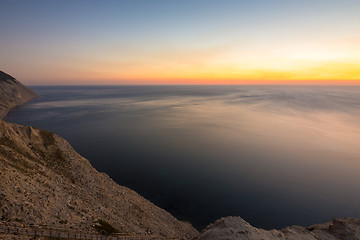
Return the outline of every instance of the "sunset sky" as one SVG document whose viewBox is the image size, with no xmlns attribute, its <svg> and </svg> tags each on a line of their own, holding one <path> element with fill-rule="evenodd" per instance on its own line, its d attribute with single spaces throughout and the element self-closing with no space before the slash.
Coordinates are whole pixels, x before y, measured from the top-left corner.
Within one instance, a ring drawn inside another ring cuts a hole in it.
<svg viewBox="0 0 360 240">
<path fill-rule="evenodd" d="M 297 84 L 360 84 L 360 0 L 354 0 L 203 0 L 108 0 L 104 1 L 78 0 L 23 0 L 1 0 L 0 17 L 0 69 L 14 76 L 27 85 L 111 84 L 272 84 L 276 83 Z"/>
</svg>

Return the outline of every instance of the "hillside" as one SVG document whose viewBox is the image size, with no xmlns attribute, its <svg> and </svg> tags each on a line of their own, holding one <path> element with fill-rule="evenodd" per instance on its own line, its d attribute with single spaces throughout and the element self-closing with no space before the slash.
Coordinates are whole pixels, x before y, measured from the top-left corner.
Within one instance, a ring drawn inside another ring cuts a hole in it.
<svg viewBox="0 0 360 240">
<path fill-rule="evenodd" d="M 27 88 L 18 81 L 13 77 L 1 71 L 0 72 L 0 118 L 3 118 L 12 108 L 23 104 L 39 96 L 35 93 Z"/>
</svg>

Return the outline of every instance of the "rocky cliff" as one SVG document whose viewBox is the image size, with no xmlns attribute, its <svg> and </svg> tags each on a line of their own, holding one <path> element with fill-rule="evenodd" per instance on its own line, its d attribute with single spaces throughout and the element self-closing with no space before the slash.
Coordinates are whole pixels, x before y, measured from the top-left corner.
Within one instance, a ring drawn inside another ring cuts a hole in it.
<svg viewBox="0 0 360 240">
<path fill-rule="evenodd" d="M 88 160 L 79 155 L 64 139 L 50 132 L 32 127 L 8 123 L 0 119 L 0 221 L 22 222 L 28 224 L 43 224 L 53 227 L 78 229 L 90 231 L 95 231 L 96 225 L 99 230 L 99 222 L 109 224 L 122 233 L 152 234 L 170 237 L 171 236 L 188 239 L 199 234 L 190 224 L 179 221 L 166 211 L 156 206 L 133 191 L 117 184 L 105 174 L 97 172 L 91 165 Z M 6 114 L 11 108 L 36 97 L 34 93 L 26 88 L 9 75 L 1 73 L 0 91 L 2 115 Z"/>
<path fill-rule="evenodd" d="M 319 224 L 308 227 L 294 226 L 285 228 L 281 230 L 269 230 L 269 231 L 253 227 L 248 223 L 239 217 L 227 217 L 218 220 L 214 223 L 208 226 L 196 239 L 197 240 L 253 240 L 320 240 L 353 240 L 360 239 L 360 219 L 351 218 L 333 219 L 332 223 Z"/>
<path fill-rule="evenodd" d="M 189 224 L 178 221 L 167 212 L 157 207 L 133 191 L 117 184 L 105 174 L 97 172 L 86 159 L 80 156 L 65 140 L 53 133 L 31 127 L 7 123 L 2 121 L 0 127 L 0 219 L 7 221 L 14 221 L 38 224 L 44 224 L 57 227 L 70 227 L 78 229 L 89 229 L 100 220 L 106 221 L 122 232 L 144 234 L 148 233 L 189 238 L 196 235 L 197 231 Z"/>
<path fill-rule="evenodd" d="M 27 88 L 18 81 L 13 77 L 1 71 L 0 72 L 0 118 L 3 118 L 8 112 L 12 108 L 23 104 L 39 96 L 35 93 Z"/>
</svg>

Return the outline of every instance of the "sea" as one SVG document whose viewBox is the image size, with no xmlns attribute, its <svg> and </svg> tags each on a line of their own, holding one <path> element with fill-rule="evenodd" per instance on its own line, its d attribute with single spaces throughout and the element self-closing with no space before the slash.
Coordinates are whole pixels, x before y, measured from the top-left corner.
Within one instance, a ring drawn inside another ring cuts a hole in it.
<svg viewBox="0 0 360 240">
<path fill-rule="evenodd" d="M 105 172 L 119 184 L 129 187 L 182 221 L 187 221 L 200 230 L 217 219 L 227 216 L 240 216 L 254 226 L 266 229 L 281 228 L 291 225 L 309 225 L 330 221 L 335 217 L 360 217 L 360 86 L 31 86 L 39 98 L 11 111 L 5 121 L 34 126 L 54 132 L 63 137 L 100 172 Z"/>
</svg>

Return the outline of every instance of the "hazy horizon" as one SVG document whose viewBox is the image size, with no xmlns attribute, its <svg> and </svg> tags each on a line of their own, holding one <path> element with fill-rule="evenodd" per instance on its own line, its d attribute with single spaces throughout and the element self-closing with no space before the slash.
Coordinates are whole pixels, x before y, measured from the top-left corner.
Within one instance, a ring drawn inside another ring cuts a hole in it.
<svg viewBox="0 0 360 240">
<path fill-rule="evenodd" d="M 247 1 L 226 0 L 172 1 L 159 0 L 107 1 L 94 0 L 88 1 L 6 0 L 2 2 L 0 20 L 0 51 L 2 56 L 0 60 L 0 69 L 16 77 L 26 85 L 79 85 L 128 84 L 132 85 L 213 84 L 313 84 L 360 85 L 360 2 L 355 0 L 338 1 L 334 0 L 302 1 L 265 0 Z"/>
<path fill-rule="evenodd" d="M 48 87 L 46 86 L 53 87 L 73 87 L 80 86 L 78 87 L 84 86 L 82 87 L 91 86 L 246 86 L 270 86 L 268 87 L 275 86 L 273 87 L 280 86 L 278 87 L 285 86 L 292 86 L 297 87 L 295 86 L 304 87 L 308 86 L 311 87 L 327 87 L 338 86 L 349 87 L 353 86 L 355 87 L 359 87 L 359 84 L 355 83 L 351 84 L 352 83 L 348 84 L 342 82 L 340 83 L 331 83 L 333 84 L 326 83 L 320 84 L 322 83 L 311 83 L 313 84 L 305 83 L 280 83 L 264 84 L 260 83 L 244 84 L 239 83 L 237 84 L 186 84 L 99 84 L 53 84 L 31 85 L 25 85 L 28 87 Z"/>
</svg>

